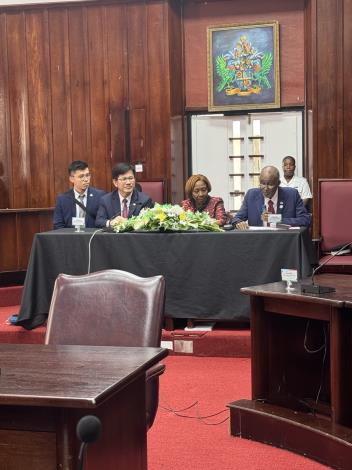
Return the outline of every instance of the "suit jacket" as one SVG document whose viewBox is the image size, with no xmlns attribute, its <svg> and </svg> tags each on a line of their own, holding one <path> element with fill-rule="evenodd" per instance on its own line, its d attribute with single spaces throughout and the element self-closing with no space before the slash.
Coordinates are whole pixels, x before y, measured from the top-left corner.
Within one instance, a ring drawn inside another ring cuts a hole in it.
<svg viewBox="0 0 352 470">
<path fill-rule="evenodd" d="M 76 206 L 73 188 L 70 190 L 57 196 L 53 222 L 54 229 L 65 228 L 72 228 L 72 217 L 76 217 Z M 89 186 L 87 196 L 87 202 L 86 207 L 90 213 L 86 212 L 85 219 L 85 226 L 89 228 L 95 228 L 95 219 L 100 202 L 101 197 L 106 194 L 106 192 Z"/>
<path fill-rule="evenodd" d="M 121 215 L 121 210 L 120 199 L 117 189 L 112 192 L 107 194 L 101 198 L 100 204 L 97 215 L 96 220 L 96 227 L 106 227 L 107 221 L 117 216 Z M 135 216 L 139 214 L 142 208 L 150 208 L 154 205 L 150 197 L 146 194 L 135 189 L 134 189 L 131 197 L 131 201 L 129 206 L 129 210 L 128 217 Z"/>
<path fill-rule="evenodd" d="M 277 213 L 282 214 L 282 223 L 294 226 L 310 226 L 310 216 L 304 206 L 303 202 L 296 189 L 285 187 L 278 187 L 278 194 Z M 240 209 L 230 223 L 234 224 L 240 221 L 248 221 L 249 226 L 262 226 L 263 224 L 261 219 L 263 204 L 264 206 L 264 196 L 259 188 L 254 188 L 247 191 Z"/>
</svg>

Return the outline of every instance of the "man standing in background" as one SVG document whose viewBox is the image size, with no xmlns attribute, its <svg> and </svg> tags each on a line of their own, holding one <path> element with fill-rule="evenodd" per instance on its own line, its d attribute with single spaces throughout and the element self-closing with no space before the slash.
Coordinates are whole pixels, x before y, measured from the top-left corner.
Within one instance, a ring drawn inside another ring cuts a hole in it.
<svg viewBox="0 0 352 470">
<path fill-rule="evenodd" d="M 312 195 L 306 178 L 302 177 L 295 176 L 296 162 L 294 157 L 290 156 L 286 156 L 282 161 L 282 165 L 284 177 L 281 181 L 280 186 L 283 187 L 290 187 L 296 189 L 300 195 L 303 202 L 305 206 L 309 203 L 312 198 Z"/>
<path fill-rule="evenodd" d="M 69 180 L 72 184 L 73 188 L 66 192 L 61 194 L 57 197 L 53 221 L 54 229 L 65 228 L 72 228 L 72 217 L 78 217 L 85 218 L 85 227 L 90 228 L 95 228 L 95 220 L 101 198 L 106 192 L 89 186 L 91 177 L 88 165 L 85 161 L 75 160 L 68 166 Z"/>
</svg>

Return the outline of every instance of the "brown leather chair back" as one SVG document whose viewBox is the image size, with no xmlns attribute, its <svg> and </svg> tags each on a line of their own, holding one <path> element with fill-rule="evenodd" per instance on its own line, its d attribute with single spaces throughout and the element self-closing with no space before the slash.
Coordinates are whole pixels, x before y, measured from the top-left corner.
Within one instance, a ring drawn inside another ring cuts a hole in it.
<svg viewBox="0 0 352 470">
<path fill-rule="evenodd" d="M 164 302 L 164 280 L 162 276 L 142 278 L 127 272 L 116 270 L 106 270 L 86 275 L 76 276 L 60 274 L 55 283 L 49 313 L 45 344 L 74 344 L 114 346 L 144 346 L 159 347 L 160 341 Z"/>
<path fill-rule="evenodd" d="M 320 223 L 320 255 L 319 264 L 327 263 L 322 268 L 320 272 L 352 273 L 352 255 L 342 256 L 337 256 L 329 260 L 331 250 L 336 247 L 344 245 L 352 241 L 352 219 L 348 213 L 348 207 L 352 198 L 352 179 L 319 179 L 319 201 Z"/>
<path fill-rule="evenodd" d="M 321 246 L 322 252 L 329 252 L 334 247 L 341 244 L 347 243 L 352 240 L 352 218 L 346 212 L 346 208 L 349 206 L 352 199 L 352 179 L 320 179 L 319 184 L 320 226 Z"/>
<path fill-rule="evenodd" d="M 150 196 L 153 202 L 158 202 L 156 203 L 162 204 L 166 202 L 166 188 L 165 181 L 163 180 L 151 180 L 147 181 L 138 181 L 139 185 L 140 185 L 143 192 Z"/>
<path fill-rule="evenodd" d="M 163 276 L 158 276 L 143 278 L 130 273 L 118 270 L 107 270 L 85 275 L 76 276 L 61 274 L 57 277 L 55 284 L 49 312 L 45 344 L 87 345 L 150 347 L 159 347 L 160 343 L 165 294 L 165 282 Z M 147 424 L 150 428 L 155 416 L 158 402 L 158 375 L 163 372 L 164 366 L 160 365 L 151 369 L 147 375 L 146 394 Z"/>
</svg>

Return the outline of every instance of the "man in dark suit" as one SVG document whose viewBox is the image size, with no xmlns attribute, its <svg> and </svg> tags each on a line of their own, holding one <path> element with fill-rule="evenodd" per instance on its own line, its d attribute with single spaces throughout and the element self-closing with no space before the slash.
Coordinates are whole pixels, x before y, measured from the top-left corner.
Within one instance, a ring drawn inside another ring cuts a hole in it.
<svg viewBox="0 0 352 470">
<path fill-rule="evenodd" d="M 136 189 L 135 171 L 133 165 L 125 163 L 119 163 L 113 168 L 112 173 L 113 184 L 116 189 L 110 193 L 106 194 L 101 200 L 96 219 L 96 227 L 108 227 L 112 223 L 119 220 L 128 218 L 139 214 L 142 208 L 149 208 L 153 207 L 153 203 L 151 199 L 147 194 L 140 192 Z"/>
<path fill-rule="evenodd" d="M 53 221 L 54 229 L 65 228 L 72 228 L 72 217 L 81 217 L 85 219 L 85 227 L 91 228 L 95 228 L 95 219 L 101 198 L 106 192 L 89 186 L 91 175 L 89 171 L 88 165 L 85 161 L 75 160 L 68 166 L 69 179 L 73 186 L 71 190 L 61 194 L 57 197 Z"/>
<path fill-rule="evenodd" d="M 274 213 L 281 214 L 281 222 L 293 226 L 310 226 L 310 217 L 297 190 L 292 188 L 279 187 L 280 183 L 280 177 L 278 169 L 273 166 L 265 166 L 260 173 L 260 187 L 248 190 L 245 196 L 241 207 L 231 222 L 237 229 L 245 229 L 249 226 L 262 226 L 268 224 L 268 218 L 270 213 Z"/>
</svg>

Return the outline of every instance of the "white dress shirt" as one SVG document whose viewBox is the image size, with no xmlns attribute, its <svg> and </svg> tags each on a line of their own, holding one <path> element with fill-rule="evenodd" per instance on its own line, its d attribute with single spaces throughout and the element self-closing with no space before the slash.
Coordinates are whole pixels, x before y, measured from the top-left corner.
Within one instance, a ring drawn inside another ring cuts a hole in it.
<svg viewBox="0 0 352 470">
<path fill-rule="evenodd" d="M 85 207 L 86 207 L 87 203 L 87 189 L 84 193 L 84 197 L 82 198 L 82 202 Z M 74 204 L 76 205 L 76 217 L 79 217 L 80 215 L 80 211 L 81 209 L 79 205 L 78 204 Z M 75 190 L 74 191 L 75 199 L 78 199 L 76 200 L 81 201 L 80 196 L 82 195 Z"/>
</svg>

